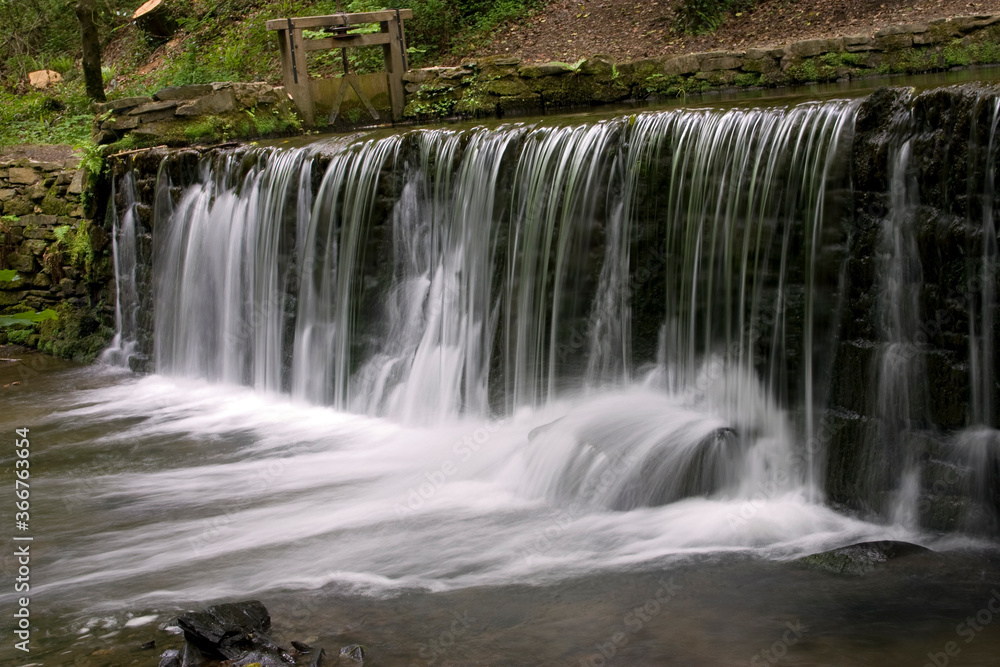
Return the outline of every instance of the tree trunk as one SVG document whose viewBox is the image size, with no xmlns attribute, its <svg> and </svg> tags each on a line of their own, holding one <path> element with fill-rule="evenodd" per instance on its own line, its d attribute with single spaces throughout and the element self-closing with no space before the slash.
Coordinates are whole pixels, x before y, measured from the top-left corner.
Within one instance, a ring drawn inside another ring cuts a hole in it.
<svg viewBox="0 0 1000 667">
<path fill-rule="evenodd" d="M 78 0 L 75 9 L 81 28 L 82 52 L 82 65 L 87 95 L 93 100 L 102 102 L 106 100 L 103 84 L 101 64 L 101 48 L 97 29 L 94 20 L 94 0 Z"/>
</svg>

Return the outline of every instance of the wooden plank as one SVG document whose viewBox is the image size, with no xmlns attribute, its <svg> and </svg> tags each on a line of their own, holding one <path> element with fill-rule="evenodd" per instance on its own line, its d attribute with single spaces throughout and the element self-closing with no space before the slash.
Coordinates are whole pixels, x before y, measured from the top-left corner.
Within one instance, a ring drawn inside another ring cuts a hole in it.
<svg viewBox="0 0 1000 667">
<path fill-rule="evenodd" d="M 402 121 L 405 104 L 405 89 L 402 80 L 402 76 L 406 69 L 403 56 L 402 45 L 398 37 L 400 33 L 400 28 L 393 12 L 391 20 L 381 22 L 381 33 L 390 37 L 390 41 L 383 46 L 384 58 L 386 66 L 388 83 L 392 108 L 393 121 Z"/>
<path fill-rule="evenodd" d="M 361 34 L 353 35 L 348 37 L 316 39 L 308 39 L 304 40 L 304 49 L 307 51 L 313 51 L 325 49 L 344 48 L 381 45 L 388 44 L 391 40 L 391 36 L 387 34 L 377 33 L 372 34 Z"/>
<path fill-rule="evenodd" d="M 345 25 L 345 14 L 307 17 L 291 18 L 294 28 L 299 29 Z M 380 22 L 396 19 L 395 9 L 386 11 L 368 12 L 347 14 L 346 18 L 349 25 Z M 287 29 L 288 25 L 286 18 L 268 20 L 265 25 L 267 30 L 278 30 Z M 399 9 L 399 17 L 404 20 L 412 19 L 413 13 L 411 9 Z"/>
<path fill-rule="evenodd" d="M 282 60 L 283 82 L 286 90 L 291 96 L 300 114 L 308 126 L 313 126 L 315 122 L 315 112 L 305 54 L 305 50 L 302 45 L 302 30 L 292 30 L 290 39 L 288 30 L 281 30 L 277 32 L 279 48 Z"/>
</svg>

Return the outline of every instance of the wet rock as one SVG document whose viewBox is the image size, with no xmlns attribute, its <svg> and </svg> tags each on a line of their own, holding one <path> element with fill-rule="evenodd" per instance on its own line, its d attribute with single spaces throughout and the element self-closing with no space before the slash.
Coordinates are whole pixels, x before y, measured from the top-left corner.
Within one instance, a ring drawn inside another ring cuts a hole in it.
<svg viewBox="0 0 1000 667">
<path fill-rule="evenodd" d="M 229 667 L 249 667 L 253 666 L 266 667 L 285 667 L 293 662 L 286 661 L 276 654 L 263 650 L 252 650 L 245 653 L 238 658 L 229 663 Z"/>
<path fill-rule="evenodd" d="M 366 655 L 366 651 L 363 645 L 352 644 L 341 648 L 340 653 L 341 658 L 347 658 L 359 663 L 363 662 Z"/>
<path fill-rule="evenodd" d="M 157 667 L 181 667 L 180 654 L 177 650 L 172 649 L 165 651 L 161 656 Z"/>
<path fill-rule="evenodd" d="M 139 650 L 149 650 L 154 649 L 156 644 L 155 640 L 151 640 L 140 645 Z"/>
<path fill-rule="evenodd" d="M 792 562 L 813 569 L 822 570 L 836 574 L 843 574 L 860 576 L 870 573 L 883 563 L 895 559 L 930 552 L 924 547 L 910 543 L 895 541 L 881 541 L 860 543 L 800 558 Z"/>
<path fill-rule="evenodd" d="M 292 640 L 291 643 L 293 649 L 301 654 L 305 654 L 310 653 L 314 648 L 305 643 Z"/>
<path fill-rule="evenodd" d="M 248 656 L 254 656 L 258 659 L 239 663 L 248 665 L 258 661 L 262 664 L 292 664 L 295 660 L 285 650 L 265 634 L 270 626 L 270 617 L 265 607 L 258 600 L 212 606 L 202 611 L 180 616 L 178 621 L 187 641 L 207 657 L 242 661 Z M 269 662 L 261 662 L 264 656 Z"/>
<path fill-rule="evenodd" d="M 204 657 L 200 650 L 188 643 L 187 643 L 180 655 L 180 667 L 202 667 L 205 663 Z"/>
<path fill-rule="evenodd" d="M 315 652 L 312 658 L 309 663 L 309 667 L 321 667 L 324 661 L 325 657 L 325 650 L 321 648 Z"/>
</svg>

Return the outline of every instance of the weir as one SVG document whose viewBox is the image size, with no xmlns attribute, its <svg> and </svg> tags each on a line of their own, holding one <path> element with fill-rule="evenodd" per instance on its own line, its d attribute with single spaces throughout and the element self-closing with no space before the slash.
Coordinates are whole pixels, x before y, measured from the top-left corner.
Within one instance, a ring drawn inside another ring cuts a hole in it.
<svg viewBox="0 0 1000 667">
<path fill-rule="evenodd" d="M 168 156 L 161 167 L 147 229 L 135 224 L 133 172 L 121 175 L 116 226 L 119 332 L 106 361 L 150 358 L 157 373 L 250 387 L 345 411 L 427 428 L 461 418 L 498 419 L 568 401 L 589 401 L 533 432 L 529 485 L 540 493 L 600 496 L 602 506 L 624 509 L 705 494 L 747 496 L 764 487 L 801 491 L 812 503 L 829 499 L 889 520 L 947 530 L 995 530 L 997 507 L 997 248 L 996 179 L 998 100 L 995 90 L 955 87 L 920 94 L 884 88 L 867 98 L 769 108 L 648 112 L 591 122 L 425 130 L 324 140 L 300 149 L 246 148 Z M 628 469 L 610 489 L 580 491 L 616 461 Z M 958 465 L 963 484 L 936 484 L 942 466 Z M 135 317 L 140 299 L 152 304 L 153 319 L 138 327 Z M 145 255 L 134 248 L 143 233 L 153 237 Z M 641 388 L 644 397 L 621 403 L 616 396 Z M 143 296 L 135 276 L 152 271 Z"/>
<path fill-rule="evenodd" d="M 920 664 L 940 661 L 960 622 L 982 611 L 1000 583 L 1000 405 L 997 165 L 1000 151 L 1000 89 L 981 84 L 928 89 L 882 88 L 852 99 L 742 104 L 325 137 L 308 144 L 148 150 L 122 156 L 111 201 L 119 331 L 101 366 L 2 365 L 0 375 L 33 371 L 4 391 L 7 432 L 30 427 L 32 528 L 45 526 L 32 552 L 31 617 L 47 644 L 31 659 L 62 664 L 64 655 L 103 655 L 109 640 L 119 647 L 108 664 L 139 661 L 135 648 L 154 640 L 158 650 L 183 646 L 170 631 L 179 614 L 218 603 L 258 598 L 274 618 L 271 638 L 328 647 L 364 644 L 378 664 L 408 665 L 433 658 L 459 664 L 611 664 L 738 664 L 782 650 L 800 664 Z M 997 638 L 985 631 L 960 648 L 970 664 L 995 663 Z"/>
</svg>

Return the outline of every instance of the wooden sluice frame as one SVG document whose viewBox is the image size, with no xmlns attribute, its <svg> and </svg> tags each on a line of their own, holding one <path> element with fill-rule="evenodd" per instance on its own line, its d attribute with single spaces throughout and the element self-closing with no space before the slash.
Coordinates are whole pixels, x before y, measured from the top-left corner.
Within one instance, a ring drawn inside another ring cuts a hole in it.
<svg viewBox="0 0 1000 667">
<path fill-rule="evenodd" d="M 406 51 L 403 21 L 412 18 L 412 9 L 398 9 L 374 12 L 339 14 L 323 16 L 274 19 L 266 22 L 267 30 L 276 31 L 281 55 L 284 85 L 307 125 L 314 126 L 316 113 L 305 54 L 310 51 L 382 45 L 394 122 L 402 119 L 405 102 L 405 92 L 402 76 L 407 70 Z M 345 72 L 330 115 L 330 124 L 336 120 L 348 88 L 353 88 L 374 119 L 380 118 L 371 103 L 362 92 L 355 75 Z M 304 29 L 339 28 L 340 33 L 321 39 L 303 39 Z M 380 23 L 380 33 L 362 34 L 350 34 L 346 32 L 347 27 L 367 23 Z"/>
</svg>

